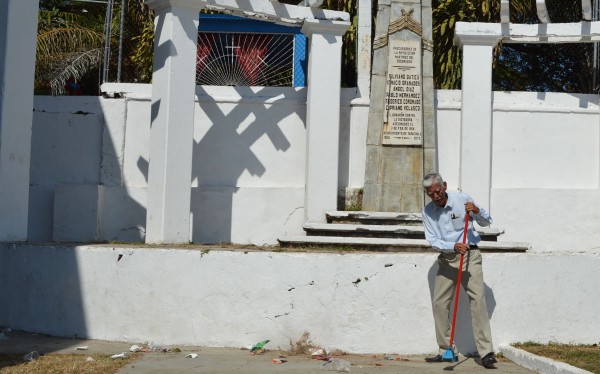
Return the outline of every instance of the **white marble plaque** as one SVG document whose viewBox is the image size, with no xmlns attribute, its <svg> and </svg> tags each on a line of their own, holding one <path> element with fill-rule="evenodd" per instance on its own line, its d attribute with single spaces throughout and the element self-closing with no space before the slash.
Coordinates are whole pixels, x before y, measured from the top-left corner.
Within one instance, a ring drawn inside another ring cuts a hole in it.
<svg viewBox="0 0 600 374">
<path fill-rule="evenodd" d="M 383 145 L 422 145 L 422 87 L 421 64 L 421 42 L 410 40 L 390 40 L 388 46 L 389 50 L 387 84 L 385 102 L 383 139 Z"/>
</svg>

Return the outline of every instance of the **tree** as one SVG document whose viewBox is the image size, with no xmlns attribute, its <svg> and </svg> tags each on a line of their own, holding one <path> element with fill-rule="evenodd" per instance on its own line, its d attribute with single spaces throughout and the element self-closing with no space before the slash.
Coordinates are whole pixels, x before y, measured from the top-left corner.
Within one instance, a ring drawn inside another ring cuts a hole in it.
<svg viewBox="0 0 600 374">
<path fill-rule="evenodd" d="M 556 44 L 499 44 L 494 51 L 493 74 L 493 90 L 553 91 L 564 92 L 593 92 L 595 88 L 592 83 L 593 57 L 593 48 L 591 44 L 582 45 Z M 434 0 L 433 5 L 434 65 L 434 78 L 436 88 L 447 89 L 460 89 L 462 52 L 453 43 L 455 26 L 457 21 L 474 22 L 500 22 L 500 0 L 487 1 L 471 0 L 458 1 L 450 0 Z M 550 18 L 553 22 L 577 22 L 581 20 L 581 4 L 575 1 L 547 0 L 546 4 Z M 538 24 L 539 22 L 534 2 L 530 0 L 511 0 L 510 21 L 514 23 Z"/>
<path fill-rule="evenodd" d="M 436 88 L 451 89 L 455 89 L 459 88 L 460 84 L 462 64 L 462 54 L 460 49 L 453 42 L 456 23 L 460 21 L 469 22 L 499 22 L 500 6 L 500 0 L 487 1 L 473 0 L 434 0 L 432 4 L 433 9 L 432 12 L 434 48 L 434 82 Z"/>
<path fill-rule="evenodd" d="M 357 4 L 356 0 L 326 0 L 322 7 L 325 9 L 344 11 L 350 14 L 351 25 L 343 37 L 342 56 L 342 86 L 347 87 L 355 87 L 357 82 L 357 31 L 358 27 Z"/>
<path fill-rule="evenodd" d="M 547 92 L 591 93 L 597 90 L 592 78 L 594 68 L 593 63 L 593 46 L 590 42 L 585 44 L 504 44 L 499 49 L 495 61 L 493 79 L 493 86 L 495 90 L 513 90 Z M 556 23 L 579 22 L 581 18 L 581 3 L 575 1 L 547 0 L 546 3 L 550 19 Z M 511 21 L 518 23 L 527 23 L 532 24 L 539 23 L 535 8 L 531 6 L 511 15 Z"/>
<path fill-rule="evenodd" d="M 67 92 L 65 85 L 70 80 L 75 82 L 80 81 L 86 72 L 100 64 L 104 35 L 96 26 L 94 20 L 89 17 L 85 8 L 69 4 L 65 1 L 51 1 L 41 0 L 38 18 L 38 30 L 36 52 L 35 87 L 36 93 L 42 93 L 63 94 Z"/>
<path fill-rule="evenodd" d="M 107 69 L 115 75 L 117 60 L 112 58 L 108 67 L 102 66 L 105 43 L 105 34 L 106 4 L 61 0 L 40 0 L 40 10 L 38 18 L 38 25 L 35 90 L 38 95 L 51 93 L 55 95 L 73 93 L 68 84 L 80 86 L 84 94 L 98 95 L 102 69 Z M 123 47 L 122 75 L 125 82 L 150 82 L 152 69 L 153 13 L 143 4 L 143 0 L 125 0 L 115 3 L 111 28 L 109 46 L 112 56 L 116 56 L 119 46 L 119 31 L 121 7 L 126 6 L 124 24 Z"/>
<path fill-rule="evenodd" d="M 128 12 L 132 23 L 136 25 L 135 30 L 135 36 L 132 32 L 131 40 L 134 44 L 131 56 L 131 62 L 133 65 L 133 72 L 138 82 L 148 83 L 151 81 L 153 69 L 154 37 L 154 11 L 150 10 L 141 0 L 137 0 L 130 4 Z"/>
<path fill-rule="evenodd" d="M 83 86 L 83 93 L 95 95 L 99 93 L 101 69 L 107 69 L 111 72 L 117 71 L 115 59 L 111 57 L 110 66 L 103 66 L 104 24 L 106 9 L 106 4 L 83 3 L 73 0 L 40 0 L 40 5 L 35 86 L 37 94 L 66 94 L 69 90 L 65 83 L 76 83 Z M 147 7 L 142 0 L 124 0 L 115 2 L 114 17 L 111 26 L 111 39 L 109 45 L 113 57 L 118 48 L 118 41 L 121 6 L 126 6 L 125 33 L 123 40 L 123 81 L 145 83 L 150 82 L 152 77 L 154 26 L 154 12 Z M 325 0 L 322 8 L 350 12 L 352 23 L 350 28 L 344 37 L 342 76 L 342 85 L 353 87 L 356 83 L 356 30 L 358 21 L 356 14 L 356 0 Z M 281 0 L 282 3 L 297 4 L 302 0 Z"/>
</svg>

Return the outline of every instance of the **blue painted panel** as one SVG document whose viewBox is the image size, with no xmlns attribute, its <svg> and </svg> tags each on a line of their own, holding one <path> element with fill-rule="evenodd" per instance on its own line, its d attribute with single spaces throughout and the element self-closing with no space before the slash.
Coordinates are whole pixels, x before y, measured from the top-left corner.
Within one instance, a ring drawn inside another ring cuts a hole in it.
<svg viewBox="0 0 600 374">
<path fill-rule="evenodd" d="M 306 57 L 307 57 L 306 50 L 306 39 L 305 35 L 301 34 L 296 34 L 294 40 L 294 87 L 301 87 L 306 86 L 306 68 L 307 64 Z"/>
<path fill-rule="evenodd" d="M 293 87 L 301 87 L 306 85 L 307 48 L 306 37 L 301 31 L 301 27 L 286 26 L 275 24 L 270 22 L 235 16 L 222 14 L 204 14 L 200 13 L 198 32 L 203 32 L 246 33 L 250 32 L 255 33 L 273 33 L 294 34 L 294 72 Z"/>
<path fill-rule="evenodd" d="M 283 33 L 296 34 L 301 33 L 300 26 L 296 27 L 280 25 L 265 21 L 229 15 L 217 14 L 200 14 L 198 31 L 203 32 L 245 32 L 268 33 Z"/>
</svg>

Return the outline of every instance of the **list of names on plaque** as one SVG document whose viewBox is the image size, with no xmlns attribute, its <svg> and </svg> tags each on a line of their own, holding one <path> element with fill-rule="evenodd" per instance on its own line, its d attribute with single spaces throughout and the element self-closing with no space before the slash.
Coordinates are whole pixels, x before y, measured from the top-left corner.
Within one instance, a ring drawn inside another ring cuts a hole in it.
<svg viewBox="0 0 600 374">
<path fill-rule="evenodd" d="M 420 41 L 402 40 L 394 40 L 389 42 L 388 74 L 385 101 L 383 144 L 388 145 L 422 145 L 422 111 L 421 46 Z"/>
</svg>

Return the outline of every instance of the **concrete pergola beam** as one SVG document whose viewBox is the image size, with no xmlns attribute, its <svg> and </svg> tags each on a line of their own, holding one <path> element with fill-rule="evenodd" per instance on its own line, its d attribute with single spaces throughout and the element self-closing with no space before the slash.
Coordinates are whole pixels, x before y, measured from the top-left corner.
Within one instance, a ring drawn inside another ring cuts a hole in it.
<svg viewBox="0 0 600 374">
<path fill-rule="evenodd" d="M 463 52 L 462 83 L 461 137 L 459 186 L 473 194 L 475 199 L 490 207 L 491 179 L 492 95 L 492 57 L 493 49 L 499 41 L 506 43 L 548 43 L 591 42 L 600 41 L 600 22 L 567 23 L 560 24 L 554 23 L 532 25 L 518 24 L 507 24 L 473 23 L 457 22 L 455 32 L 454 42 L 461 47 Z"/>
<path fill-rule="evenodd" d="M 536 0 L 536 7 L 538 18 L 541 22 L 545 24 L 551 22 L 550 19 L 546 5 L 545 0 Z"/>
<path fill-rule="evenodd" d="M 337 201 L 339 148 L 341 64 L 342 37 L 349 26 L 348 22 L 338 21 L 328 21 L 307 20 L 303 23 L 302 30 L 309 40 L 308 71 L 307 88 L 306 137 L 305 206 L 304 204 L 305 222 L 324 222 L 326 218 L 326 212 L 337 208 Z"/>
<path fill-rule="evenodd" d="M 460 46 L 474 44 L 478 44 L 492 42 L 497 43 L 503 38 L 501 24 L 487 23 L 463 22 L 457 22 L 455 28 L 454 44 Z"/>
<path fill-rule="evenodd" d="M 146 243 L 186 243 L 190 241 L 190 213 L 195 97 L 195 71 L 199 12 L 203 5 L 201 1 L 183 0 L 146 0 L 146 4 L 155 10 L 154 62 L 152 84 L 150 147 L 150 158 L 149 162 L 146 230 Z"/>
<path fill-rule="evenodd" d="M 502 37 L 502 24 L 472 23 L 459 22 L 456 26 L 455 37 L 455 43 L 462 48 L 463 54 L 461 91 L 462 95 L 460 161 L 459 188 L 469 192 L 477 202 L 491 208 L 491 186 L 492 164 L 491 156 L 492 138 L 492 68 L 493 50 Z"/>
<path fill-rule="evenodd" d="M 0 2 L 0 73 L 0 241 L 27 241 L 29 197 L 31 134 L 32 130 L 34 74 L 36 50 L 37 19 L 39 6 L 38 0 L 6 0 Z"/>
<path fill-rule="evenodd" d="M 582 0 L 582 18 L 587 21 L 591 21 L 592 19 L 592 7 L 591 0 Z"/>
<path fill-rule="evenodd" d="M 582 22 L 570 23 L 526 24 L 508 24 L 508 26 L 500 24 L 484 23 L 475 23 L 457 22 L 456 26 L 454 42 L 458 45 L 468 44 L 486 39 L 494 40 L 498 38 L 504 43 L 563 43 L 600 42 L 600 21 L 589 22 L 583 21 Z"/>
<path fill-rule="evenodd" d="M 266 0 L 184 0 L 188 2 L 199 2 L 205 4 L 208 9 L 224 11 L 240 16 L 245 17 L 256 18 L 289 25 L 302 25 L 305 20 L 339 21 L 350 23 L 349 14 L 345 12 L 319 9 L 315 7 L 311 7 L 283 4 Z"/>
<path fill-rule="evenodd" d="M 308 6 L 311 7 L 319 7 L 323 4 L 324 0 L 308 0 Z"/>
<path fill-rule="evenodd" d="M 501 23 L 509 23 L 510 21 L 510 7 L 509 0 L 501 0 L 501 9 L 500 11 Z"/>
<path fill-rule="evenodd" d="M 546 4 L 546 0 L 536 0 L 536 4 L 537 14 L 540 21 L 545 24 L 551 22 L 547 8 Z M 582 8 L 582 18 L 587 21 L 590 21 L 592 18 L 592 5 L 590 0 L 581 0 Z M 508 4 L 508 0 L 501 0 L 507 2 Z"/>
<path fill-rule="evenodd" d="M 337 197 L 337 179 L 340 103 L 340 80 L 342 37 L 350 25 L 348 13 L 335 12 L 282 4 L 266 0 L 146 0 L 146 4 L 156 11 L 154 50 L 154 65 L 152 85 L 152 114 L 151 121 L 146 233 L 146 243 L 184 243 L 190 241 L 190 218 L 191 172 L 193 153 L 193 145 L 195 72 L 199 11 L 205 7 L 211 7 L 247 17 L 257 18 L 279 23 L 297 23 L 309 40 L 311 52 L 308 56 L 308 87 L 306 120 L 307 146 L 305 205 L 305 220 L 318 222 L 325 220 L 325 211 L 336 209 Z"/>
<path fill-rule="evenodd" d="M 508 35 L 503 35 L 502 39 L 504 43 L 564 43 L 595 42 L 600 41 L 600 21 L 589 22 L 583 21 L 576 23 L 552 23 L 540 25 L 512 24 L 510 26 Z"/>
</svg>

